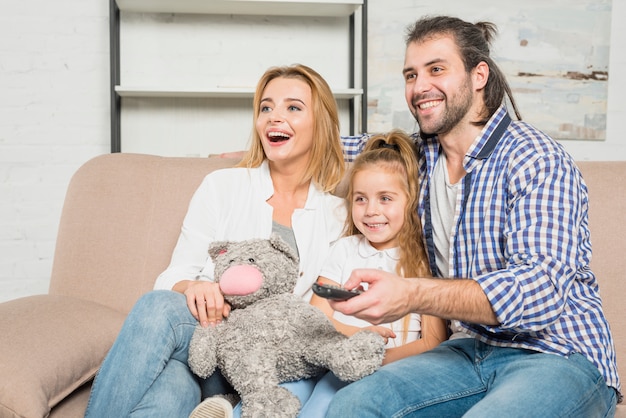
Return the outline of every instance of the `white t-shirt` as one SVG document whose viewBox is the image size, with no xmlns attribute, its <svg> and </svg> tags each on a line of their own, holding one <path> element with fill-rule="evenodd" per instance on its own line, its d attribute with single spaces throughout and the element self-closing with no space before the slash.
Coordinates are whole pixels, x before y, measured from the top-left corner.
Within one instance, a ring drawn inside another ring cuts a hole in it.
<svg viewBox="0 0 626 418">
<path fill-rule="evenodd" d="M 431 220 L 435 250 L 436 265 L 442 278 L 450 277 L 450 271 L 452 267 L 450 263 L 453 257 L 450 253 L 451 237 L 454 226 L 457 221 L 456 212 L 457 200 L 461 198 L 461 181 L 454 184 L 450 182 L 448 173 L 445 153 L 442 150 L 436 163 L 431 182 Z M 451 320 L 449 326 L 451 335 L 449 339 L 464 338 L 470 336 L 462 330 L 457 320 Z"/>
<path fill-rule="evenodd" d="M 355 235 L 342 238 L 335 243 L 331 249 L 329 256 L 319 275 L 343 285 L 348 279 L 353 269 L 360 268 L 373 268 L 389 272 L 396 273 L 396 267 L 399 257 L 399 250 L 396 248 L 380 251 L 375 248 L 361 235 Z M 390 348 L 414 341 L 421 337 L 421 322 L 419 314 L 411 314 L 406 338 L 403 342 L 403 335 L 405 330 L 404 317 L 394 322 L 380 325 L 394 330 L 396 339 L 389 339 L 386 347 Z M 345 324 L 360 327 L 372 326 L 370 322 L 346 315 L 336 311 L 333 316 L 337 320 Z"/>
</svg>

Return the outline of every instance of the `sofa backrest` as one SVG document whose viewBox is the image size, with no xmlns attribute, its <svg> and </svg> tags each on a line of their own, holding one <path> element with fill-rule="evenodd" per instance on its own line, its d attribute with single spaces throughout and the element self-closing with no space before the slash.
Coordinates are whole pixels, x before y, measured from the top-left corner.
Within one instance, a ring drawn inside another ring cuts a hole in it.
<svg viewBox="0 0 626 418">
<path fill-rule="evenodd" d="M 626 160 L 616 162 L 577 162 L 589 191 L 589 200 L 590 204 L 589 217 L 593 253 L 591 266 L 599 282 L 604 310 L 611 327 L 617 351 L 618 367 L 622 364 L 621 373 L 622 377 L 626 371 L 623 367 L 626 363 L 626 307 L 625 303 L 626 293 L 626 181 Z"/>
<path fill-rule="evenodd" d="M 236 160 L 215 158 L 178 158 L 118 153 L 96 157 L 80 168 L 73 177 L 67 193 L 60 223 L 50 287 L 50 294 L 65 294 L 109 306 L 122 312 L 128 312 L 140 295 L 152 289 L 155 279 L 168 265 L 191 196 L 205 175 L 213 170 L 234 165 Z M 611 324 L 620 360 L 626 359 L 626 310 L 624 302 L 626 295 L 626 187 L 622 179 L 626 179 L 626 162 L 578 162 L 589 189 L 590 201 L 590 222 L 593 250 L 592 267 L 598 278 L 606 314 Z"/>
<path fill-rule="evenodd" d="M 132 154 L 116 153 L 99 156 L 85 163 L 73 176 L 67 192 L 60 222 L 50 285 L 50 294 L 64 294 L 106 305 L 122 312 L 128 312 L 140 295 L 152 289 L 155 279 L 169 264 L 191 196 L 206 174 L 215 169 L 234 165 L 236 160 L 215 158 L 179 158 Z"/>
</svg>

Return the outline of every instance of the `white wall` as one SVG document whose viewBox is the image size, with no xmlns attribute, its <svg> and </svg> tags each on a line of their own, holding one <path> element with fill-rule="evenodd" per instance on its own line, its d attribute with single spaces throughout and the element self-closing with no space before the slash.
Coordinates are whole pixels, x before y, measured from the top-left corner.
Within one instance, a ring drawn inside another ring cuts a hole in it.
<svg viewBox="0 0 626 418">
<path fill-rule="evenodd" d="M 600 143 L 595 142 L 561 141 L 576 160 L 626 160 L 626 138 L 624 134 L 624 121 L 626 121 L 626 102 L 624 98 L 626 91 L 626 27 L 622 26 L 626 17 L 626 0 L 613 0 L 612 7 L 611 38 L 609 72 L 609 81 L 607 115 L 607 135 L 606 140 Z"/>
<path fill-rule="evenodd" d="M 71 175 L 82 163 L 94 156 L 109 152 L 108 35 L 108 2 L 100 0 L 20 1 L 0 0 L 0 121 L 0 301 L 26 295 L 47 292 L 59 216 L 66 188 Z"/>
<path fill-rule="evenodd" d="M 504 25 L 507 21 L 502 17 L 511 15 L 521 22 L 535 15 L 526 9 L 544 1 L 533 0 L 530 5 L 515 0 L 459 2 L 428 2 L 424 0 L 395 0 L 391 9 L 388 3 L 376 0 L 369 3 L 369 43 L 370 50 L 368 66 L 370 92 L 368 98 L 370 102 L 368 126 L 370 130 L 376 132 L 398 127 L 408 130 L 415 129 L 415 121 L 407 110 L 401 73 L 404 57 L 404 39 L 406 27 L 421 15 L 453 13 L 470 21 L 488 20 L 500 25 L 498 36 L 493 45 L 493 52 L 497 62 L 501 56 L 501 69 L 505 72 L 513 53 L 502 54 L 502 51 L 516 50 L 519 54 L 519 27 L 511 28 Z M 626 142 L 621 135 L 622 127 L 620 123 L 626 113 L 626 105 L 622 98 L 626 88 L 626 40 L 623 19 L 626 14 L 626 2 L 622 0 L 581 1 L 562 0 L 547 3 L 545 13 L 556 15 L 554 2 L 563 5 L 570 3 L 577 11 L 562 18 L 585 15 L 586 19 L 597 22 L 606 14 L 614 22 L 598 36 L 599 42 L 610 42 L 609 55 L 609 79 L 608 88 L 606 141 L 563 140 L 562 142 L 577 160 L 626 159 Z M 546 131 L 550 129 L 547 124 L 543 126 L 532 115 L 541 106 L 541 98 L 532 101 L 525 92 L 519 91 L 516 99 L 525 120 Z M 531 54 L 541 55 L 540 50 L 548 51 L 557 41 L 552 44 L 538 42 L 538 46 L 523 51 L 525 60 Z M 544 20 L 540 22 L 545 26 L 554 25 L 563 35 L 570 26 L 559 25 L 559 20 L 549 21 L 548 17 L 542 16 Z M 597 8 L 596 14 L 580 11 L 586 3 L 594 3 L 593 7 Z M 563 116 L 562 112 L 552 112 L 546 121 Z M 515 93 L 516 80 L 510 77 L 509 81 Z M 517 86 L 524 90 L 523 79 L 517 79 Z M 597 56 L 604 56 L 604 49 L 601 44 Z M 549 78 L 543 78 L 541 82 L 550 87 Z M 509 66 L 508 70 L 519 71 L 517 66 Z M 574 54 L 570 52 L 567 57 L 570 64 Z M 576 70 L 580 69 L 573 65 L 565 68 Z M 509 12 L 505 12 L 507 5 L 511 5 Z M 604 12 L 612 7 L 612 13 Z"/>
<path fill-rule="evenodd" d="M 320 73 L 334 90 L 347 90 L 350 86 L 350 29 L 348 16 L 316 17 L 182 14 L 165 14 L 121 12 L 121 53 L 120 62 L 122 87 L 177 89 L 246 88 L 253 92 L 257 81 L 269 66 L 299 63 L 310 66 Z M 143 153 L 174 156 L 199 156 L 247 148 L 253 125 L 251 118 L 252 98 L 163 98 L 127 97 L 122 99 L 121 134 L 121 152 Z M 338 100 L 343 134 L 349 134 L 350 120 L 348 100 Z M 302 44 L 315 47 L 303 48 Z"/>
<path fill-rule="evenodd" d="M 0 161 L 0 301 L 47 291 L 58 221 L 65 191 L 71 175 L 82 163 L 95 156 L 109 152 L 109 103 L 108 2 L 101 0 L 61 0 L 54 2 L 39 0 L 23 2 L 0 0 Z M 614 0 L 609 87 L 607 139 L 599 143 L 565 143 L 577 159 L 604 160 L 626 160 L 626 141 L 621 123 L 626 119 L 626 104 L 622 98 L 626 95 L 626 28 L 620 25 L 626 17 L 626 1 Z M 384 0 L 370 0 L 373 7 Z"/>
</svg>

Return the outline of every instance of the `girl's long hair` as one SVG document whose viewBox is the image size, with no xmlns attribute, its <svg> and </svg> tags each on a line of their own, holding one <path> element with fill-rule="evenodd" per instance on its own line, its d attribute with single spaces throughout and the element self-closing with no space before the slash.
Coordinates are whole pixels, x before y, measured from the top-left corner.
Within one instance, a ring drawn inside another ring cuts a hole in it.
<svg viewBox="0 0 626 418">
<path fill-rule="evenodd" d="M 418 175 L 418 167 L 415 144 L 405 132 L 398 130 L 393 130 L 386 134 L 375 135 L 369 139 L 362 153 L 355 159 L 350 173 L 347 193 L 348 213 L 346 224 L 346 235 L 356 235 L 361 233 L 355 226 L 352 215 L 353 197 L 353 177 L 362 170 L 371 169 L 394 173 L 400 179 L 407 197 L 407 202 L 404 212 L 404 223 L 398 235 L 399 259 L 396 268 L 396 273 L 403 277 L 430 277 L 431 273 L 428 263 L 421 223 L 417 210 L 419 192 Z M 404 319 L 404 325 L 405 333 L 402 340 L 405 340 L 409 324 L 409 314 Z"/>
</svg>

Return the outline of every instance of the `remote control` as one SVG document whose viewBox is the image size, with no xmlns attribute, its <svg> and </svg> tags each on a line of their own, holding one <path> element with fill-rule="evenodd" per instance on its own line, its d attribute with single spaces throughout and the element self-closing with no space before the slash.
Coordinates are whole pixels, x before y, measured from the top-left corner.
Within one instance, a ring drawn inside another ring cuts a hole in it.
<svg viewBox="0 0 626 418">
<path fill-rule="evenodd" d="M 355 289 L 353 290 L 348 290 L 341 287 L 327 284 L 317 283 L 317 282 L 312 285 L 312 289 L 315 294 L 319 296 L 327 299 L 338 300 L 346 300 L 350 298 L 358 295 L 362 293 L 362 290 Z"/>
</svg>

